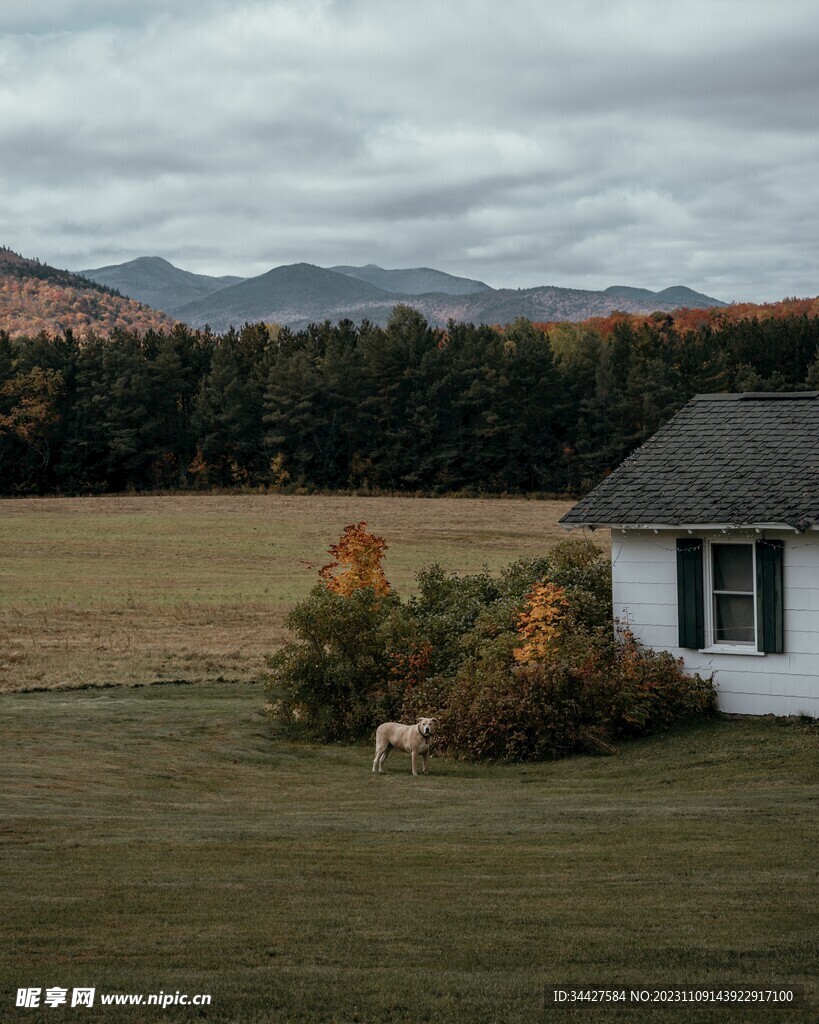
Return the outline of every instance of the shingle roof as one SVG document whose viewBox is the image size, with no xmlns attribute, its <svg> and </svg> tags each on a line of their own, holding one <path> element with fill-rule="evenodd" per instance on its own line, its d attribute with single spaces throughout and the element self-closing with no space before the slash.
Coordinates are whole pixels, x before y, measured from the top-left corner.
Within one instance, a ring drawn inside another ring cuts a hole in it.
<svg viewBox="0 0 819 1024">
<path fill-rule="evenodd" d="M 724 524 L 737 525 L 786 524 L 801 531 L 819 523 L 819 392 L 696 395 L 683 409 L 560 520 L 566 525 L 691 525 Z"/>
</svg>

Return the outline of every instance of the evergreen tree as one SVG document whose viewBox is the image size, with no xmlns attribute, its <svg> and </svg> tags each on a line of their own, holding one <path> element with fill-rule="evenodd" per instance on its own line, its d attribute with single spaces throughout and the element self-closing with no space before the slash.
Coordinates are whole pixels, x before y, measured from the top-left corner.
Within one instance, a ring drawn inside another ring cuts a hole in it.
<svg viewBox="0 0 819 1024">
<path fill-rule="evenodd" d="M 214 352 L 209 371 L 203 380 L 194 404 L 192 422 L 197 448 L 207 468 L 208 482 L 225 486 L 260 482 L 267 477 L 267 464 L 262 425 L 264 390 L 264 344 L 258 333 L 238 335 L 231 329 L 221 339 Z"/>
</svg>

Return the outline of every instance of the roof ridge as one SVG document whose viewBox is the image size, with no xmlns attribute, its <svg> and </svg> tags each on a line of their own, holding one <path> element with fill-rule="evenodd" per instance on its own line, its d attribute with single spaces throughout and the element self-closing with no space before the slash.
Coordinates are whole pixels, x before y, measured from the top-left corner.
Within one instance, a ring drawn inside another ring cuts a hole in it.
<svg viewBox="0 0 819 1024">
<path fill-rule="evenodd" d="M 693 402 L 716 401 L 758 401 L 771 400 L 775 401 L 790 400 L 798 401 L 815 399 L 819 398 L 819 391 L 794 391 L 792 392 L 771 392 L 703 393 L 694 395 L 689 401 Z"/>
</svg>

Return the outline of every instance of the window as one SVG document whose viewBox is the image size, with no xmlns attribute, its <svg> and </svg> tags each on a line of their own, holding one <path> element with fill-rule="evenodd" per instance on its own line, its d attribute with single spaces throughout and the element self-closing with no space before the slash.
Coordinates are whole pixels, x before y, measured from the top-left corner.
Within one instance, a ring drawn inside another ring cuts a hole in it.
<svg viewBox="0 0 819 1024">
<path fill-rule="evenodd" d="M 756 615 L 754 549 L 752 544 L 724 543 L 712 543 L 710 547 L 711 559 L 711 640 L 714 645 L 734 644 L 756 647 Z"/>
<path fill-rule="evenodd" d="M 700 650 L 707 647 L 743 652 L 780 653 L 784 651 L 783 571 L 783 541 L 760 538 L 753 542 L 743 541 L 733 542 L 722 537 L 706 543 L 702 538 L 686 537 L 677 539 L 678 642 L 680 647 Z"/>
</svg>

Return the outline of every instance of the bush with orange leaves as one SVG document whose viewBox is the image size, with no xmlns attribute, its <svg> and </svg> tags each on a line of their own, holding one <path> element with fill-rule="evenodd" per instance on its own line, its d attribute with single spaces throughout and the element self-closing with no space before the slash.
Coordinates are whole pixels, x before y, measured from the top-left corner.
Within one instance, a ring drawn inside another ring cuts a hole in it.
<svg viewBox="0 0 819 1024">
<path fill-rule="evenodd" d="M 537 760 L 581 752 L 613 753 L 617 741 L 669 727 L 674 722 L 711 714 L 717 709 L 713 680 L 685 674 L 681 659 L 642 647 L 630 631 L 614 626 L 608 604 L 611 570 L 601 552 L 587 541 L 570 541 L 558 546 L 538 568 L 542 575 L 520 595 L 520 587 L 489 604 L 473 620 L 472 628 L 460 639 L 461 661 L 449 679 L 433 676 L 412 691 L 411 709 L 435 702 L 442 727 L 438 739 L 439 749 L 469 760 Z M 518 571 L 512 574 L 519 582 L 526 577 Z"/>
<path fill-rule="evenodd" d="M 295 606 L 287 622 L 297 637 L 269 659 L 274 710 L 280 722 L 297 725 L 326 740 L 353 739 L 370 733 L 380 721 L 434 715 L 441 720 L 438 748 L 465 759 L 532 760 L 585 751 L 612 752 L 614 741 L 662 728 L 685 718 L 712 713 L 716 706 L 712 681 L 688 676 L 671 654 L 644 649 L 628 631 L 615 630 L 611 617 L 610 565 L 603 553 L 588 541 L 567 541 L 542 558 L 519 560 L 494 577 L 487 572 L 471 576 L 448 575 L 436 565 L 418 573 L 418 594 L 405 604 L 391 589 L 383 572 L 384 539 L 369 533 L 364 522 L 346 527 L 309 598 Z"/>
<path fill-rule="evenodd" d="M 619 741 L 662 730 L 680 721 L 712 715 L 716 710 L 716 696 L 712 680 L 685 674 L 681 658 L 642 647 L 628 631 L 598 628 L 592 631 L 567 630 L 554 640 L 542 659 L 512 666 L 508 646 L 496 642 L 464 665 L 450 685 L 445 708 L 440 712 L 439 748 L 467 760 L 527 761 L 556 758 L 575 753 L 615 753 Z"/>
</svg>

